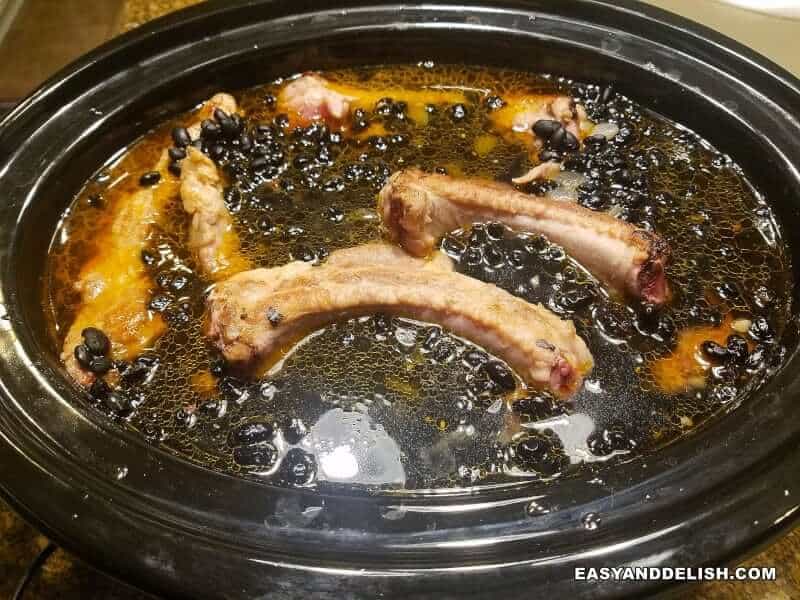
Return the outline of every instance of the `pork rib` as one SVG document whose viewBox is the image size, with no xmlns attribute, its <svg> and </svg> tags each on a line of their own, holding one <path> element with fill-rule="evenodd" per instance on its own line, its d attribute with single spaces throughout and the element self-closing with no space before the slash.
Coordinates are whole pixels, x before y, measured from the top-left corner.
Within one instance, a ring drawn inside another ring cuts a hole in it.
<svg viewBox="0 0 800 600">
<path fill-rule="evenodd" d="M 180 194 L 184 209 L 191 217 L 188 242 L 204 275 L 213 280 L 219 280 L 247 268 L 247 261 L 240 253 L 240 242 L 233 225 L 233 221 L 224 201 L 222 177 L 213 161 L 197 149 L 190 147 L 187 155 L 182 164 Z"/>
<path fill-rule="evenodd" d="M 427 124 L 428 115 L 426 107 L 432 104 L 454 104 L 467 101 L 463 90 L 436 86 L 422 86 L 417 88 L 361 86 L 331 81 L 315 73 L 309 72 L 289 81 L 280 91 L 277 98 L 277 109 L 286 113 L 292 125 L 306 126 L 313 122 L 324 122 L 331 128 L 343 131 L 350 130 L 348 121 L 353 111 L 360 108 L 370 112 L 381 99 L 389 98 L 406 103 L 409 117 L 417 124 Z M 371 127 L 365 131 L 372 131 Z"/>
<path fill-rule="evenodd" d="M 379 312 L 436 323 L 482 346 L 508 363 L 528 385 L 551 388 L 559 396 L 565 396 L 576 389 L 593 364 L 591 354 L 570 321 L 564 321 L 540 305 L 533 305 L 494 286 L 448 270 L 448 265 L 439 261 L 427 262 L 394 252 L 377 250 L 374 245 L 346 250 L 347 256 L 340 260 L 334 252 L 327 264 L 315 267 L 307 263 L 295 262 L 280 267 L 243 272 L 217 285 L 207 300 L 208 316 L 207 335 L 230 363 L 236 366 L 247 367 L 268 356 L 272 356 L 312 331 L 338 320 Z"/>
<path fill-rule="evenodd" d="M 154 226 L 162 222 L 170 204 L 177 199 L 180 185 L 179 180 L 170 173 L 168 151 L 164 149 L 153 167 L 161 176 L 159 183 L 115 200 L 108 208 L 112 213 L 110 225 L 98 236 L 95 252 L 82 267 L 74 286 L 80 295 L 80 306 L 63 342 L 61 358 L 69 375 L 80 385 L 89 387 L 97 376 L 79 364 L 74 354 L 75 347 L 82 343 L 81 331 L 88 327 L 102 329 L 111 341 L 111 358 L 127 360 L 150 348 L 166 329 L 166 324 L 159 313 L 152 312 L 148 306 L 154 285 L 141 258 L 141 253 L 149 244 Z M 236 111 L 236 102 L 232 96 L 223 93 L 212 96 L 187 122 L 191 139 L 199 138 L 202 120 L 210 118 L 217 107 L 228 112 Z"/>
<path fill-rule="evenodd" d="M 669 247 L 659 236 L 603 213 L 592 211 L 574 203 L 524 194 L 505 184 L 479 179 L 459 179 L 444 175 L 424 173 L 416 168 L 394 173 L 379 194 L 379 212 L 390 239 L 415 256 L 426 256 L 444 234 L 476 222 L 499 221 L 516 230 L 540 234 L 559 245 L 600 279 L 615 289 L 655 304 L 663 304 L 669 295 L 665 271 L 670 255 Z"/>
</svg>

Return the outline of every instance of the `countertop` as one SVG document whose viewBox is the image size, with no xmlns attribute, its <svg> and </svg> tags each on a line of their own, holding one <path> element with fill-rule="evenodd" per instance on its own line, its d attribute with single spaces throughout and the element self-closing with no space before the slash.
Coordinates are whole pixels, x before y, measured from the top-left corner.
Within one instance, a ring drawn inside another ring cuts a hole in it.
<svg viewBox="0 0 800 600">
<path fill-rule="evenodd" d="M 795 38 L 800 31 L 800 22 L 775 19 L 759 14 L 723 6 L 712 0 L 651 0 L 650 3 L 703 22 L 757 49 L 791 71 L 800 74 L 800 52 Z M 744 566 L 773 566 L 777 567 L 778 581 L 770 583 L 708 583 L 688 589 L 681 597 L 688 599 L 789 600 L 800 597 L 800 528 L 745 562 Z M 60 599 L 97 599 L 144 600 L 152 597 L 132 589 L 94 570 L 81 560 L 62 550 L 57 550 L 32 580 L 24 598 L 41 600 Z M 9 598 L 19 579 L 39 551 L 47 545 L 47 539 L 22 520 L 5 505 L 0 502 L 0 598 Z M 112 31 L 125 31 L 167 12 L 193 4 L 200 0 L 124 0 L 114 18 Z"/>
</svg>

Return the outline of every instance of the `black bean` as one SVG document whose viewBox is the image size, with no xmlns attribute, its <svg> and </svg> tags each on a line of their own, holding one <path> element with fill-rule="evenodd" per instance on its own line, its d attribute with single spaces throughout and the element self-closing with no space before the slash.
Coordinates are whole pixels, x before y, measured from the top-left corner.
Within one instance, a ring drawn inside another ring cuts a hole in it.
<svg viewBox="0 0 800 600">
<path fill-rule="evenodd" d="M 764 286 L 760 286 L 753 291 L 753 298 L 754 302 L 757 307 L 763 309 L 768 308 L 774 304 L 775 300 L 775 295 L 771 290 Z"/>
<path fill-rule="evenodd" d="M 561 127 L 555 131 L 550 138 L 549 142 L 551 147 L 552 148 L 558 151 L 562 151 L 565 143 L 567 132 L 563 127 Z"/>
<path fill-rule="evenodd" d="M 580 144 L 577 138 L 574 134 L 570 132 L 563 128 L 564 133 L 564 137 L 563 141 L 559 145 L 560 149 L 565 152 L 576 152 L 580 149 Z M 551 143 L 555 144 L 552 138 Z"/>
<path fill-rule="evenodd" d="M 607 456 L 613 452 L 614 450 L 608 440 L 603 436 L 603 432 L 594 431 L 587 440 L 587 445 L 591 453 L 596 456 Z"/>
<path fill-rule="evenodd" d="M 607 104 L 612 98 L 614 95 L 613 85 L 609 85 L 602 90 L 599 100 L 601 104 Z"/>
<path fill-rule="evenodd" d="M 483 258 L 481 250 L 479 247 L 470 247 L 464 252 L 463 257 L 464 262 L 469 265 L 474 266 L 479 264 L 482 262 Z"/>
<path fill-rule="evenodd" d="M 240 136 L 239 141 L 239 149 L 243 152 L 248 152 L 252 149 L 253 145 L 253 141 L 251 137 L 246 133 L 245 133 Z"/>
<path fill-rule="evenodd" d="M 142 383 L 150 379 L 159 365 L 159 361 L 157 357 L 143 355 L 138 357 L 130 363 L 122 367 L 117 367 L 120 372 L 122 379 L 129 385 L 134 385 Z"/>
<path fill-rule="evenodd" d="M 708 392 L 710 399 L 715 402 L 721 404 L 727 404 L 733 401 L 737 395 L 737 390 L 735 386 L 728 383 L 713 385 Z"/>
<path fill-rule="evenodd" d="M 74 355 L 76 359 L 80 366 L 86 369 L 90 368 L 91 362 L 93 357 L 90 351 L 84 344 L 80 344 L 75 347 L 74 351 Z"/>
<path fill-rule="evenodd" d="M 615 425 L 610 425 L 603 430 L 602 436 L 612 449 L 617 451 L 628 450 L 636 446 L 636 442 L 627 435 L 624 426 L 617 424 Z"/>
<path fill-rule="evenodd" d="M 479 247 L 484 245 L 489 240 L 488 235 L 484 226 L 479 224 L 474 226 L 473 225 L 468 242 L 469 247 Z"/>
<path fill-rule="evenodd" d="M 301 419 L 295 418 L 285 420 L 281 424 L 281 431 L 286 442 L 292 445 L 296 445 L 300 443 L 307 433 L 307 428 Z"/>
<path fill-rule="evenodd" d="M 88 202 L 89 205 L 94 208 L 103 208 L 105 205 L 105 203 L 103 195 L 99 193 L 89 195 Z"/>
<path fill-rule="evenodd" d="M 375 112 L 382 116 L 389 116 L 393 111 L 393 107 L 394 103 L 392 99 L 388 97 L 386 97 L 378 100 L 375 105 Z"/>
<path fill-rule="evenodd" d="M 516 386 L 516 382 L 512 373 L 504 364 L 498 361 L 491 361 L 482 366 L 483 369 L 495 384 L 497 384 L 502 390 L 513 390 Z"/>
<path fill-rule="evenodd" d="M 467 116 L 467 112 L 466 107 L 462 104 L 457 104 L 452 107 L 450 112 L 452 120 L 457 122 L 463 120 Z"/>
<path fill-rule="evenodd" d="M 557 120 L 545 119 L 537 120 L 532 127 L 533 132 L 539 137 L 545 140 L 550 140 L 558 130 L 563 128 L 562 124 Z"/>
<path fill-rule="evenodd" d="M 489 359 L 488 355 L 484 352 L 477 350 L 469 350 L 462 355 L 462 360 L 470 367 L 475 368 L 479 367 L 488 361 Z"/>
<path fill-rule="evenodd" d="M 486 231 L 490 239 L 499 240 L 503 239 L 505 236 L 506 230 L 505 226 L 500 223 L 491 223 L 486 226 Z"/>
<path fill-rule="evenodd" d="M 244 128 L 244 123 L 242 123 L 242 118 L 238 115 L 234 114 L 227 121 L 220 123 L 220 127 L 222 127 L 222 133 L 230 139 L 235 138 L 241 133 Z"/>
<path fill-rule="evenodd" d="M 618 304 L 603 303 L 594 310 L 594 319 L 596 324 L 607 334 L 615 338 L 624 338 L 630 331 L 632 325 L 625 311 Z"/>
<path fill-rule="evenodd" d="M 307 485 L 314 481 L 316 474 L 316 462 L 313 456 L 299 448 L 291 448 L 287 454 L 285 459 L 286 465 L 286 478 L 289 483 L 295 485 Z"/>
<path fill-rule="evenodd" d="M 773 330 L 766 318 L 762 316 L 759 316 L 753 319 L 749 332 L 750 336 L 757 341 L 765 342 L 768 341 L 773 341 L 775 335 Z"/>
<path fill-rule="evenodd" d="M 521 269 L 526 265 L 527 259 L 527 255 L 525 251 L 521 249 L 517 248 L 514 249 L 508 254 L 507 259 L 509 265 L 516 269 Z"/>
<path fill-rule="evenodd" d="M 299 260 L 305 262 L 312 262 L 317 260 L 317 257 L 314 251 L 307 247 L 302 245 L 297 245 L 292 249 L 290 253 L 293 260 Z"/>
<path fill-rule="evenodd" d="M 172 175 L 176 177 L 180 177 L 182 169 L 181 170 L 181 165 L 177 162 L 170 162 L 168 166 L 168 170 Z"/>
<path fill-rule="evenodd" d="M 228 137 L 230 137 L 238 133 L 236 125 L 231 116 L 222 109 L 218 107 L 216 107 L 213 113 L 214 118 L 220 126 L 222 134 Z"/>
<path fill-rule="evenodd" d="M 153 311 L 158 312 L 162 312 L 168 308 L 172 303 L 172 299 L 169 295 L 163 294 L 157 294 L 151 298 L 148 304 L 148 308 Z"/>
<path fill-rule="evenodd" d="M 721 382 L 733 382 L 736 378 L 737 375 L 735 367 L 729 364 L 719 365 L 711 367 L 711 373 L 713 380 Z"/>
<path fill-rule="evenodd" d="M 171 136 L 176 146 L 182 148 L 187 146 L 192 143 L 191 137 L 187 129 L 183 127 L 177 127 L 172 130 Z"/>
<path fill-rule="evenodd" d="M 141 257 L 142 255 L 142 262 L 149 267 L 151 267 L 158 262 L 158 258 L 152 251 L 145 248 L 142 252 Z"/>
<path fill-rule="evenodd" d="M 266 444 L 256 446 L 247 446 L 235 448 L 233 452 L 233 458 L 236 463 L 242 466 L 253 467 L 268 467 L 272 466 L 277 458 L 277 451 L 272 445 Z"/>
<path fill-rule="evenodd" d="M 727 348 L 711 340 L 706 340 L 701 345 L 701 349 L 704 355 L 710 360 L 717 363 L 725 362 L 729 357 L 729 352 Z"/>
<path fill-rule="evenodd" d="M 376 333 L 380 334 L 384 334 L 389 333 L 392 329 L 392 322 L 391 318 L 387 315 L 383 313 L 377 313 L 374 318 L 373 321 Z"/>
<path fill-rule="evenodd" d="M 521 415 L 525 415 L 532 421 L 539 421 L 556 415 L 560 413 L 559 406 L 550 396 L 545 393 L 537 393 L 515 401 L 512 408 L 514 412 Z"/>
<path fill-rule="evenodd" d="M 89 393 L 92 398 L 99 401 L 103 400 L 107 397 L 110 392 L 110 388 L 104 380 L 100 378 L 96 378 L 92 384 L 89 389 Z"/>
<path fill-rule="evenodd" d="M 543 162 L 556 161 L 561 161 L 561 154 L 553 149 L 546 149 L 539 153 L 539 160 Z"/>
<path fill-rule="evenodd" d="M 591 147 L 601 147 L 607 143 L 607 138 L 602 134 L 594 134 L 589 136 L 584 139 L 584 145 Z"/>
<path fill-rule="evenodd" d="M 257 157 L 250 162 L 250 167 L 254 172 L 262 171 L 266 169 L 269 163 L 267 158 L 263 157 Z"/>
<path fill-rule="evenodd" d="M 81 332 L 84 342 L 90 353 L 96 356 L 103 356 L 110 350 L 110 342 L 107 336 L 99 329 L 92 327 L 87 327 Z"/>
<path fill-rule="evenodd" d="M 579 204 L 593 210 L 600 210 L 606 208 L 607 204 L 607 199 L 598 193 L 591 193 L 593 194 L 580 195 L 579 200 Z"/>
<path fill-rule="evenodd" d="M 431 351 L 440 341 L 442 333 L 441 329 L 437 327 L 428 327 L 422 331 L 422 336 L 423 340 L 422 345 L 423 350 Z"/>
<path fill-rule="evenodd" d="M 505 264 L 505 255 L 502 250 L 493 244 L 489 244 L 484 248 L 483 255 L 484 260 L 487 265 L 492 268 L 498 268 Z"/>
<path fill-rule="evenodd" d="M 443 342 L 436 345 L 431 352 L 431 358 L 438 363 L 446 363 L 452 358 L 455 352 L 453 345 L 447 342 Z"/>
<path fill-rule="evenodd" d="M 102 356 L 94 356 L 91 360 L 89 366 L 89 370 L 96 374 L 101 375 L 106 373 L 113 368 L 113 362 L 108 357 Z"/>
<path fill-rule="evenodd" d="M 337 207 L 333 206 L 329 206 L 323 211 L 326 219 L 334 223 L 339 223 L 343 221 L 345 216 L 343 211 Z"/>
<path fill-rule="evenodd" d="M 175 161 L 179 161 L 185 159 L 187 155 L 185 148 L 181 147 L 172 147 L 168 149 L 168 154 L 171 160 Z"/>
<path fill-rule="evenodd" d="M 213 419 L 218 419 L 224 415 L 228 404 L 225 400 L 215 399 L 204 401 L 197 410 L 204 415 Z"/>
<path fill-rule="evenodd" d="M 239 426 L 231 432 L 231 444 L 235 446 L 238 445 L 253 445 L 271 441 L 274 436 L 274 428 L 271 422 L 250 422 Z"/>
<path fill-rule="evenodd" d="M 748 342 L 741 336 L 733 334 L 727 338 L 726 346 L 730 357 L 738 364 L 743 364 L 746 360 L 749 354 Z"/>
<path fill-rule="evenodd" d="M 214 144 L 209 147 L 208 152 L 209 155 L 214 161 L 218 161 L 222 159 L 225 153 L 225 147 L 220 144 Z"/>
<path fill-rule="evenodd" d="M 250 394 L 248 389 L 241 381 L 233 377 L 228 376 L 221 379 L 218 385 L 220 392 L 225 396 L 234 400 L 238 405 L 244 402 L 249 398 Z"/>
<path fill-rule="evenodd" d="M 171 281 L 169 285 L 172 290 L 178 292 L 183 290 L 187 286 L 189 282 L 189 278 L 185 275 L 179 273 L 174 276 Z"/>
<path fill-rule="evenodd" d="M 497 110 L 505 106 L 505 102 L 498 96 L 494 95 L 488 97 L 486 101 L 487 107 L 491 110 Z"/>
<path fill-rule="evenodd" d="M 161 174 L 157 171 L 152 171 L 142 175 L 139 180 L 140 186 L 144 187 L 148 187 L 157 184 L 161 179 Z"/>
<path fill-rule="evenodd" d="M 730 300 L 739 297 L 739 292 L 735 284 L 728 282 L 723 282 L 716 287 L 716 290 L 719 297 L 725 300 Z"/>
<path fill-rule="evenodd" d="M 203 139 L 208 140 L 213 140 L 220 136 L 221 130 L 220 126 L 216 123 L 210 119 L 202 120 L 201 127 L 201 135 Z"/>
<path fill-rule="evenodd" d="M 130 398 L 125 393 L 118 390 L 116 390 L 109 393 L 104 400 L 106 407 L 114 412 L 119 413 L 129 410 L 131 406 Z"/>
<path fill-rule="evenodd" d="M 269 307 L 266 314 L 266 318 L 273 327 L 277 327 L 283 319 L 283 315 L 279 312 L 277 308 L 273 307 Z"/>
<path fill-rule="evenodd" d="M 407 145 L 408 141 L 408 136 L 401 134 L 395 134 L 390 137 L 390 142 L 394 145 Z"/>
<path fill-rule="evenodd" d="M 628 125 L 621 125 L 618 133 L 615 139 L 618 143 L 624 144 L 631 140 L 633 136 L 634 132 L 632 128 Z"/>
<path fill-rule="evenodd" d="M 627 169 L 620 169 L 614 173 L 613 178 L 617 183 L 625 184 L 629 184 L 631 182 L 632 178 L 631 172 Z"/>
<path fill-rule="evenodd" d="M 746 359 L 744 365 L 747 370 L 753 372 L 761 369 L 764 365 L 767 351 L 767 347 L 762 344 L 758 344 Z"/>
<path fill-rule="evenodd" d="M 530 435 L 519 442 L 515 447 L 515 455 L 525 463 L 536 463 L 548 457 L 553 451 L 552 445 L 548 439 L 543 436 L 535 435 Z"/>
<path fill-rule="evenodd" d="M 570 312 L 577 311 L 590 305 L 594 299 L 595 295 L 593 291 L 586 285 L 582 285 L 575 288 L 569 289 L 556 295 L 555 301 L 558 306 L 565 311 Z"/>
</svg>

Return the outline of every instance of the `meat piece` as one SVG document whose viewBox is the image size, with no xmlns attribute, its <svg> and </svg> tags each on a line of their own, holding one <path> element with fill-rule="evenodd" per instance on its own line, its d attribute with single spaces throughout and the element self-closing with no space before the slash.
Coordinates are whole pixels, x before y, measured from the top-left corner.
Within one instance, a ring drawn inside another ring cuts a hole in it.
<svg viewBox="0 0 800 600">
<path fill-rule="evenodd" d="M 665 271 L 670 254 L 667 244 L 657 235 L 605 214 L 592 211 L 574 203 L 524 194 L 505 184 L 479 179 L 458 179 L 444 175 L 424 173 L 416 168 L 394 173 L 379 194 L 379 212 L 389 237 L 415 256 L 426 256 L 444 234 L 476 222 L 499 221 L 516 230 L 540 234 L 559 245 L 600 279 L 615 289 L 658 305 L 665 302 L 669 294 Z"/>
<path fill-rule="evenodd" d="M 348 120 L 352 111 L 359 108 L 372 112 L 379 101 L 386 99 L 406 102 L 407 115 L 416 123 L 423 125 L 427 123 L 428 114 L 426 108 L 429 105 L 462 103 L 467 100 L 462 90 L 434 87 L 425 87 L 418 89 L 413 89 L 394 87 L 361 87 L 330 81 L 314 73 L 305 73 L 285 85 L 278 94 L 277 103 L 278 111 L 286 113 L 293 125 L 304 126 L 316 121 L 324 122 L 333 129 L 348 131 Z M 380 135 L 387 132 L 382 130 L 379 123 L 374 123 L 365 130 L 359 133 L 358 138 L 367 135 Z"/>
<path fill-rule="evenodd" d="M 349 114 L 351 103 L 356 97 L 341 93 L 333 89 L 326 80 L 315 74 L 308 73 L 290 82 L 284 87 L 279 96 L 278 101 L 281 108 L 292 113 L 300 123 L 306 124 L 316 121 L 324 121 L 330 123 L 341 123 Z"/>
<path fill-rule="evenodd" d="M 547 161 L 549 162 L 544 162 L 532 168 L 522 176 L 514 178 L 511 181 L 515 184 L 519 185 L 529 183 L 536 180 L 545 179 L 553 179 L 562 169 L 562 163 L 553 161 Z"/>
<path fill-rule="evenodd" d="M 566 396 L 576 389 L 593 364 L 590 353 L 571 322 L 562 320 L 541 305 L 533 305 L 494 286 L 448 270 L 443 262 L 428 262 L 369 245 L 347 251 L 342 259 L 332 254 L 328 263 L 317 267 L 299 261 L 271 269 L 257 269 L 241 273 L 217 285 L 208 298 L 208 337 L 232 365 L 251 368 L 260 360 L 285 356 L 288 347 L 313 331 L 338 320 L 379 312 L 436 323 L 484 347 L 507 362 L 528 385 L 551 388 L 559 396 Z"/>
<path fill-rule="evenodd" d="M 184 209 L 191 217 L 189 236 L 189 244 L 204 275 L 213 280 L 218 280 L 248 268 L 246 259 L 241 255 L 239 238 L 234 228 L 231 216 L 224 201 L 222 179 L 214 162 L 197 149 L 189 147 L 187 156 L 182 163 L 180 193 Z"/>
<path fill-rule="evenodd" d="M 238 106 L 235 99 L 232 95 L 225 93 L 218 93 L 213 96 L 203 104 L 198 113 L 193 117 L 192 122 L 187 128 L 192 140 L 196 140 L 200 137 L 201 129 L 201 124 L 203 120 L 212 118 L 216 109 L 220 109 L 230 116 L 238 111 Z"/>
<path fill-rule="evenodd" d="M 157 185 L 140 189 L 130 195 L 114 201 L 107 209 L 112 215 L 110 223 L 96 239 L 96 250 L 80 271 L 74 286 L 80 295 L 80 306 L 63 342 L 61 357 L 70 376 L 80 385 L 89 386 L 97 376 L 82 368 L 74 356 L 74 348 L 82 342 L 81 333 L 85 327 L 95 327 L 105 332 L 111 342 L 111 357 L 117 360 L 128 360 L 149 349 L 167 328 L 161 315 L 150 310 L 148 306 L 154 285 L 141 258 L 142 251 L 148 246 L 153 227 L 161 222 L 169 204 L 178 198 L 179 180 L 168 171 L 169 159 L 165 148 L 154 168 L 162 177 Z M 210 118 L 216 108 L 231 112 L 236 110 L 235 100 L 227 94 L 217 94 L 202 106 L 193 116 L 188 128 L 193 139 L 198 137 L 202 120 Z"/>
</svg>

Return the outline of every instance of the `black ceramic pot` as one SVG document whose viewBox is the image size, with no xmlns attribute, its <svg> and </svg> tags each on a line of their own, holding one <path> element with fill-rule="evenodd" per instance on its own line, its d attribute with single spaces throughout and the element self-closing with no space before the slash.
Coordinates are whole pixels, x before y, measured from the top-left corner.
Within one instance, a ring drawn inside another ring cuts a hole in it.
<svg viewBox="0 0 800 600">
<path fill-rule="evenodd" d="M 534 597 L 604 597 L 664 590 L 663 582 L 575 582 L 574 566 L 627 565 L 697 566 L 726 564 L 765 543 L 791 524 L 800 500 L 800 361 L 792 341 L 786 366 L 743 405 L 699 432 L 651 456 L 608 470 L 602 485 L 576 477 L 553 486 L 543 498 L 524 485 L 467 495 L 367 495 L 289 491 L 217 474 L 163 453 L 86 410 L 47 342 L 38 298 L 48 243 L 63 209 L 87 177 L 109 156 L 155 124 L 221 89 L 236 89 L 304 69 L 428 59 L 506 66 L 615 84 L 621 92 L 691 128 L 734 157 L 757 187 L 775 204 L 798 266 L 800 262 L 800 83 L 773 64 L 713 32 L 639 3 L 599 0 L 470 2 L 408 6 L 344 0 L 333 10 L 320 1 L 225 0 L 180 12 L 112 41 L 59 74 L 22 103 L 0 124 L 0 316 L 0 491 L 17 509 L 57 542 L 105 570 L 146 589 L 174 596 L 307 598 L 311 593 L 333 597 Z M 599 515 L 599 526 L 587 529 L 585 515 Z"/>
</svg>

